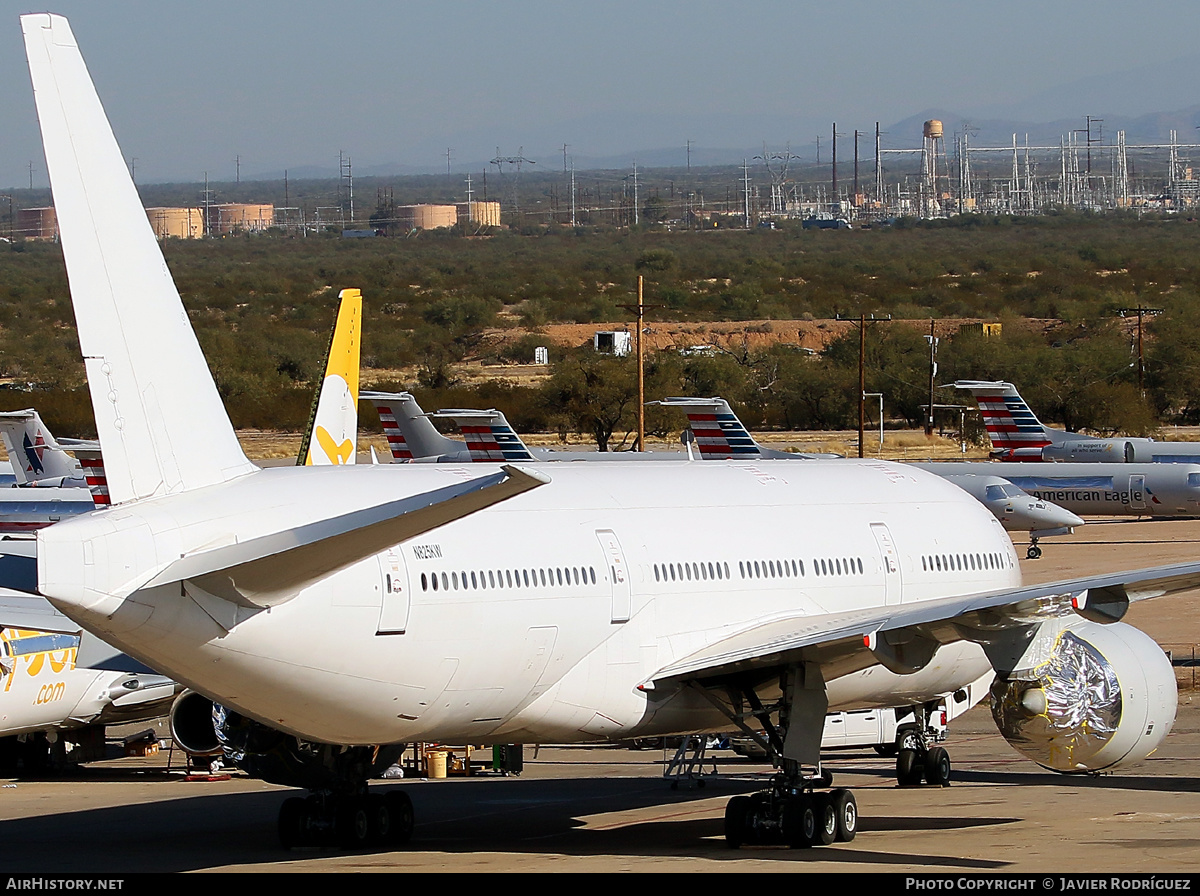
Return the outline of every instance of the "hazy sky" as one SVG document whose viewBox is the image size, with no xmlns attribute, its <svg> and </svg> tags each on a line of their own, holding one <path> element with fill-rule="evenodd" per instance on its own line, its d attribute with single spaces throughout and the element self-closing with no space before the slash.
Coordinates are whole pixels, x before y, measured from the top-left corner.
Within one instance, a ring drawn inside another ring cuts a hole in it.
<svg viewBox="0 0 1200 896">
<path fill-rule="evenodd" d="M 298 0 L 208 0 L 202 3 L 62 0 L 52 10 L 68 16 L 125 154 L 136 158 L 138 181 L 232 179 L 238 155 L 243 177 L 317 165 L 336 175 L 339 149 L 348 152 L 358 171 L 392 163 L 444 171 L 449 146 L 455 171 L 477 170 L 496 153 L 561 159 L 564 142 L 579 159 L 668 147 L 706 148 L 781 147 L 810 152 L 813 138 L 836 120 L 842 132 L 892 122 L 934 107 L 970 115 L 1074 116 L 1163 111 L 1200 103 L 1195 77 L 1172 77 L 1172 65 L 1196 59 L 1200 6 L 1178 0 L 1070 0 L 990 3 L 943 0 L 835 0 L 823 2 L 630 0 L 495 3 L 453 0 L 426 3 Z M 0 0 L 0 75 L 0 186 L 27 186 L 32 159 L 35 186 L 47 185 L 17 15 L 27 9 Z"/>
</svg>

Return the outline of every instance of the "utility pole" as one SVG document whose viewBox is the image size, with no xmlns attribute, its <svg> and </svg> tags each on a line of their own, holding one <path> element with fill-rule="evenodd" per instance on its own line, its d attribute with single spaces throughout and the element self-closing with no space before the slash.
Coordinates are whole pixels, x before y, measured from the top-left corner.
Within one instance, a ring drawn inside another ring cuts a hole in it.
<svg viewBox="0 0 1200 896">
<path fill-rule="evenodd" d="M 867 325 L 891 320 L 891 314 L 884 317 L 876 317 L 873 313 L 868 317 L 865 313 L 861 313 L 857 323 L 860 332 L 859 347 L 859 384 L 858 407 L 858 458 L 865 458 L 865 402 L 867 395 L 865 388 L 865 335 Z M 846 320 L 839 315 L 835 319 Z M 881 407 L 883 397 L 880 395 Z"/>
<path fill-rule="evenodd" d="M 656 305 L 647 306 L 644 302 L 644 277 L 639 274 L 637 290 L 637 305 L 625 304 L 618 306 L 636 314 L 636 328 L 635 345 L 637 369 L 638 395 L 638 428 L 635 451 L 644 452 L 645 420 L 645 410 L 644 350 L 643 343 L 644 315 L 647 308 L 656 308 L 662 306 Z"/>
<path fill-rule="evenodd" d="M 938 340 L 935 336 L 934 325 L 934 319 L 930 318 L 930 332 L 927 338 L 930 348 L 929 383 L 929 404 L 925 432 L 927 439 L 932 439 L 934 432 L 935 379 L 937 368 L 936 357 Z"/>
<path fill-rule="evenodd" d="M 1135 308 L 1120 308 L 1115 310 L 1123 318 L 1132 314 L 1137 314 L 1137 332 L 1136 341 L 1138 357 L 1138 382 L 1139 392 L 1143 400 L 1145 399 L 1145 385 L 1144 380 L 1145 368 L 1143 348 L 1143 317 L 1148 315 L 1152 316 L 1164 313 L 1162 308 L 1147 308 L 1139 305 Z"/>
</svg>

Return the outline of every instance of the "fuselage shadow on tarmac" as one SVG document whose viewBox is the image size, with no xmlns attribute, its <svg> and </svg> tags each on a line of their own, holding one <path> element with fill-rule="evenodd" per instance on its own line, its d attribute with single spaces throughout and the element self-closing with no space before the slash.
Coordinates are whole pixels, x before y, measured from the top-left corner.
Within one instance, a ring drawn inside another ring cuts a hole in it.
<svg viewBox="0 0 1200 896">
<path fill-rule="evenodd" d="M 313 848 L 285 851 L 277 843 L 276 822 L 279 805 L 292 791 L 281 790 L 174 797 L 110 807 L 61 811 L 0 821 L 0 842 L 4 842 L 6 872 L 106 873 L 169 872 L 229 868 L 273 870 L 282 864 L 337 865 L 348 855 L 377 870 L 415 866 L 431 855 L 503 852 L 511 855 L 581 857 L 620 855 L 650 858 L 700 858 L 725 862 L 744 859 L 854 863 L 867 867 L 912 863 L 915 857 L 931 866 L 984 870 L 1002 868 L 1004 864 L 937 856 L 900 856 L 869 848 L 873 833 L 901 830 L 929 831 L 1008 824 L 1011 818 L 893 818 L 864 820 L 859 840 L 847 845 L 816 850 L 729 850 L 723 841 L 722 809 L 728 796 L 756 789 L 756 782 L 728 778 L 710 781 L 705 788 L 672 790 L 660 778 L 503 779 L 414 782 L 398 785 L 411 795 L 418 820 L 412 843 L 394 852 L 357 852 Z M 634 813 L 619 819 L 613 813 Z"/>
</svg>

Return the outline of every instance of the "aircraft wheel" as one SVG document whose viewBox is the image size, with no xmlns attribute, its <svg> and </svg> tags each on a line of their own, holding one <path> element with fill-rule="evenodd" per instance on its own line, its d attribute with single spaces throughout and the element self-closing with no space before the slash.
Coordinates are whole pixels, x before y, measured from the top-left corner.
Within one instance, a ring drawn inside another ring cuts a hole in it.
<svg viewBox="0 0 1200 896">
<path fill-rule="evenodd" d="M 361 848 L 367 844 L 371 827 L 366 798 L 353 797 L 345 799 L 344 803 L 338 807 L 336 817 L 336 839 L 341 846 L 354 849 Z"/>
<path fill-rule="evenodd" d="M 811 848 L 816 841 L 818 834 L 818 819 L 813 798 L 806 793 L 788 800 L 783 808 L 782 817 L 782 829 L 786 844 L 792 848 Z"/>
<path fill-rule="evenodd" d="M 384 842 L 388 845 L 398 846 L 407 843 L 411 838 L 413 832 L 415 820 L 413 807 L 410 799 L 404 791 L 395 790 L 385 793 L 384 800 L 389 807 L 390 821 L 390 833 Z"/>
<path fill-rule="evenodd" d="M 1034 560 L 1039 559 L 1042 555 L 1042 549 L 1036 545 L 1030 545 L 1027 551 L 1027 559 Z"/>
<path fill-rule="evenodd" d="M 307 801 L 298 797 L 293 797 L 284 801 L 280 809 L 278 819 L 278 831 L 281 844 L 284 849 L 289 850 L 295 847 L 306 845 L 307 840 L 308 812 Z"/>
<path fill-rule="evenodd" d="M 739 848 L 750 839 L 749 815 L 752 808 L 752 802 L 750 797 L 740 795 L 732 798 L 726 806 L 724 817 L 724 831 L 727 848 L 734 849 Z"/>
<path fill-rule="evenodd" d="M 365 797 L 368 822 L 368 828 L 367 843 L 372 846 L 382 845 L 388 842 L 391 835 L 391 807 L 381 794 L 370 793 Z"/>
<path fill-rule="evenodd" d="M 829 802 L 833 807 L 837 822 L 837 842 L 851 842 L 855 837 L 857 832 L 858 818 L 856 801 L 851 791 L 847 789 L 838 789 L 831 792 L 828 796 Z"/>
<path fill-rule="evenodd" d="M 838 821 L 837 808 L 833 799 L 833 792 L 827 793 L 814 794 L 814 800 L 817 824 L 816 833 L 816 843 L 823 845 L 830 845 L 836 841 L 838 833 Z"/>
<path fill-rule="evenodd" d="M 921 784 L 924 774 L 924 770 L 921 752 L 911 748 L 903 748 L 898 751 L 896 766 L 897 780 L 900 786 L 912 786 Z"/>
<path fill-rule="evenodd" d="M 948 751 L 938 745 L 929 750 L 925 764 L 924 772 L 927 783 L 936 786 L 949 786 L 951 773 L 951 763 Z"/>
</svg>

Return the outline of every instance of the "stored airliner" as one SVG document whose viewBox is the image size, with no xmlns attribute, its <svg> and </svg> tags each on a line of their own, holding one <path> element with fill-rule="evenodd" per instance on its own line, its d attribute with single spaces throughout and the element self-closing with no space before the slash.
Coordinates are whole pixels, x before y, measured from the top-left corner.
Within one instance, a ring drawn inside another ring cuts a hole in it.
<svg viewBox="0 0 1200 896">
<path fill-rule="evenodd" d="M 998 522 L 962 490 L 921 470 L 888 463 L 851 461 L 528 465 L 371 465 L 257 469 L 241 451 L 66 19 L 39 13 L 22 20 L 67 270 L 113 505 L 39 531 L 38 588 L 65 614 L 138 658 L 220 701 L 220 733 L 256 774 L 314 790 L 284 803 L 279 824 L 284 843 L 310 842 L 331 829 L 351 843 L 400 840 L 412 830 L 412 808 L 403 785 L 384 797 L 367 793 L 366 778 L 410 742 L 505 743 L 590 740 L 733 728 L 765 731 L 778 772 L 765 792 L 731 800 L 724 817 L 727 843 L 778 842 L 800 847 L 854 837 L 859 819 L 852 792 L 827 786 L 818 747 L 827 710 L 921 702 L 996 670 L 993 699 L 998 727 L 1019 750 L 1049 768 L 1074 772 L 1103 770 L 1143 757 L 1167 735 L 1177 707 L 1173 672 L 1159 646 L 1120 620 L 1131 601 L 1200 587 L 1200 563 L 1023 587 L 1013 546 Z M 938 747 L 913 750 L 913 760 L 949 772 L 949 756 Z"/>
<path fill-rule="evenodd" d="M 1055 429 L 1042 424 L 1011 383 L 999 381 L 964 381 L 954 382 L 955 388 L 971 391 L 978 404 L 993 448 L 992 455 L 1000 459 L 1018 461 L 1058 461 L 1092 463 L 1167 463 L 1200 464 L 1200 444 L 1189 442 L 1164 442 L 1146 438 L 1101 438 Z"/>
<path fill-rule="evenodd" d="M 1066 534 L 1085 523 L 1079 516 L 1053 502 L 1028 493 L 1018 486 L 991 473 L 991 465 L 975 464 L 959 464 L 952 468 L 932 464 L 926 468 L 955 484 L 988 508 L 1007 530 L 1029 532 L 1032 541 L 1026 553 L 1029 560 L 1041 557 L 1040 538 Z M 760 446 L 723 398 L 672 397 L 652 404 L 684 410 L 702 457 L 711 460 L 739 459 L 747 460 L 768 457 L 787 459 L 810 458 L 818 455 L 774 451 Z"/>
</svg>

